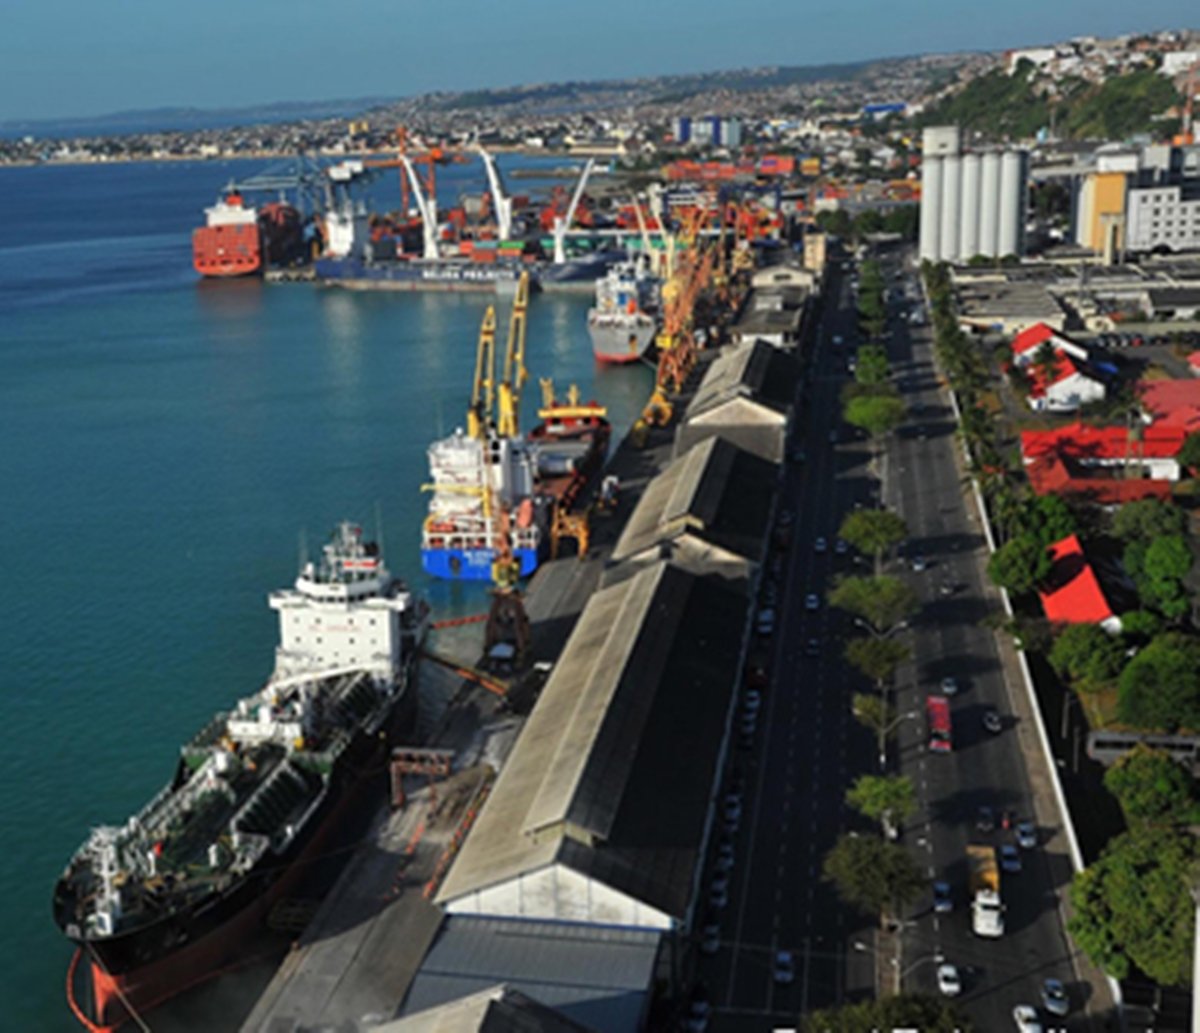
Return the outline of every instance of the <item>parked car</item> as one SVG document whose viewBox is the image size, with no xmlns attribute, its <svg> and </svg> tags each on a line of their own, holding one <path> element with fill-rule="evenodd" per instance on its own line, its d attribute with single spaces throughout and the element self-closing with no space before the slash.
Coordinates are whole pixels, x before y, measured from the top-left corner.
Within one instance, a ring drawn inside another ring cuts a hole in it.
<svg viewBox="0 0 1200 1033">
<path fill-rule="evenodd" d="M 814 541 L 813 546 L 816 553 L 821 554 L 826 553 L 828 546 L 827 539 L 823 536 L 818 536 Z"/>
<path fill-rule="evenodd" d="M 730 881 L 727 873 L 718 873 L 714 878 L 710 886 L 709 903 L 712 908 L 720 910 L 725 908 L 729 901 L 729 887 Z"/>
<path fill-rule="evenodd" d="M 913 556 L 911 563 L 912 570 L 915 572 L 924 572 L 927 568 L 927 562 L 923 555 L 919 554 Z"/>
<path fill-rule="evenodd" d="M 785 984 L 791 984 L 795 978 L 794 960 L 790 951 L 778 951 L 775 956 L 773 968 L 773 978 L 776 983 Z"/>
<path fill-rule="evenodd" d="M 1042 1026 L 1036 1010 L 1031 1005 L 1019 1004 L 1013 1010 L 1013 1019 L 1019 1033 L 1042 1033 Z"/>
<path fill-rule="evenodd" d="M 1043 983 L 1041 995 L 1043 1007 L 1051 1014 L 1059 1017 L 1066 1016 L 1070 1010 L 1070 1003 L 1063 983 L 1057 979 L 1047 978 Z"/>
<path fill-rule="evenodd" d="M 742 814 L 742 800 L 740 795 L 735 793 L 730 793 L 725 796 L 723 813 L 726 825 L 732 830 L 736 830 L 740 822 Z"/>
<path fill-rule="evenodd" d="M 814 593 L 809 593 L 805 598 L 805 608 L 809 611 L 815 611 L 819 609 L 820 603 L 819 597 Z"/>
<path fill-rule="evenodd" d="M 768 607 L 759 611 L 756 618 L 756 630 L 759 635 L 765 637 L 772 635 L 774 631 L 775 623 L 775 612 L 773 608 Z"/>
<path fill-rule="evenodd" d="M 999 849 L 1000 859 L 1000 865 L 1003 871 L 1012 874 L 1016 874 L 1020 872 L 1022 866 L 1020 853 L 1016 845 L 1009 843 L 1001 845 Z"/>
<path fill-rule="evenodd" d="M 844 539 L 838 538 L 835 543 L 835 548 L 834 550 L 836 555 L 845 555 L 848 551 L 848 544 Z"/>
<path fill-rule="evenodd" d="M 718 922 L 713 921 L 704 925 L 701 930 L 700 949 L 701 953 L 710 956 L 717 954 L 720 948 L 720 927 Z"/>
<path fill-rule="evenodd" d="M 958 693 L 959 687 L 957 680 L 954 677 L 948 676 L 942 679 L 940 686 L 942 694 L 948 696 L 953 696 Z"/>
<path fill-rule="evenodd" d="M 938 880 L 932 884 L 933 902 L 933 909 L 935 913 L 949 913 L 953 911 L 953 902 L 950 883 Z"/>
<path fill-rule="evenodd" d="M 995 826 L 995 818 L 993 810 L 989 805 L 983 805 L 978 808 L 976 823 L 976 829 L 981 832 L 990 832 L 994 830 Z"/>
<path fill-rule="evenodd" d="M 706 1033 L 711 1015 L 711 1005 L 706 995 L 693 994 L 688 1004 L 684 1025 L 688 1033 Z"/>
<path fill-rule="evenodd" d="M 989 707 L 984 712 L 982 718 L 983 727 L 991 734 L 999 734 L 1002 730 L 1002 722 L 999 713 L 995 708 Z"/>
<path fill-rule="evenodd" d="M 714 869 L 719 872 L 728 872 L 733 869 L 735 857 L 733 841 L 729 839 L 723 839 L 718 846 L 714 865 Z"/>
<path fill-rule="evenodd" d="M 1038 843 L 1037 832 L 1036 827 L 1033 822 L 1028 821 L 1024 821 L 1017 824 L 1016 829 L 1016 836 L 1018 845 L 1023 849 L 1035 849 Z"/>
<path fill-rule="evenodd" d="M 961 980 L 956 966 L 950 963 L 943 963 L 938 966 L 937 973 L 937 982 L 939 990 L 944 996 L 958 996 L 962 990 Z"/>
</svg>

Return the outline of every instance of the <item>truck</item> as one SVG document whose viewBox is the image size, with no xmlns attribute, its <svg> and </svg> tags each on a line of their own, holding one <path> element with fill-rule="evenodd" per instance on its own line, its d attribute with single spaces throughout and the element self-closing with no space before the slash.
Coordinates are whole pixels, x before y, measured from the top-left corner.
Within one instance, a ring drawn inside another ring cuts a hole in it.
<svg viewBox="0 0 1200 1033">
<path fill-rule="evenodd" d="M 967 853 L 972 913 L 972 928 L 975 935 L 996 939 L 1004 933 L 1003 907 L 1000 895 L 1000 873 L 994 847 L 973 844 L 967 846 Z"/>
</svg>

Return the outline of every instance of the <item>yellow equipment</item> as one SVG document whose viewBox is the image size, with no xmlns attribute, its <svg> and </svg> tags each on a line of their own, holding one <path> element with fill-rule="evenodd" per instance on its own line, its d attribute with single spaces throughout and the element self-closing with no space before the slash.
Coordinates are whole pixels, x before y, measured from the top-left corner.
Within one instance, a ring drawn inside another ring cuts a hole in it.
<svg viewBox="0 0 1200 1033">
<path fill-rule="evenodd" d="M 520 393 L 527 377 L 524 361 L 526 334 L 526 318 L 529 290 L 529 272 L 522 272 L 513 304 L 502 377 L 497 390 L 498 424 L 498 434 L 503 437 L 517 437 L 519 433 L 519 417 Z"/>
<path fill-rule="evenodd" d="M 493 417 L 493 391 L 495 379 L 495 341 L 496 319 L 494 307 L 489 305 L 484 315 L 479 336 L 471 400 L 467 415 L 467 433 L 471 437 L 483 440 Z"/>
</svg>

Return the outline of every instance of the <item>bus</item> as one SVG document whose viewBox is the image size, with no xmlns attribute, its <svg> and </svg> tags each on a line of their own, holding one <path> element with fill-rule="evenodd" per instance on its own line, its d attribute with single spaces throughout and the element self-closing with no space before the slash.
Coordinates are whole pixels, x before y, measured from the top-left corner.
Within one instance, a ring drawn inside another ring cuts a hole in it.
<svg viewBox="0 0 1200 1033">
<path fill-rule="evenodd" d="M 1175 735 L 1147 732 L 1091 731 L 1087 739 L 1087 755 L 1107 767 L 1114 763 L 1139 744 L 1167 752 L 1177 762 L 1188 767 L 1195 774 L 1200 768 L 1200 737 L 1189 735 Z"/>
<path fill-rule="evenodd" d="M 946 753 L 952 751 L 952 729 L 949 698 L 939 695 L 928 695 L 926 702 L 926 711 L 929 735 L 929 748 L 931 752 Z"/>
</svg>

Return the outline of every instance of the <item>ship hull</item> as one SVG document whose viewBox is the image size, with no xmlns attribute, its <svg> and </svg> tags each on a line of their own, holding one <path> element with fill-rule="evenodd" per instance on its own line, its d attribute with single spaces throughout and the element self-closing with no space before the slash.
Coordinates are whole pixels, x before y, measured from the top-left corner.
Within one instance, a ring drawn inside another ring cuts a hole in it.
<svg viewBox="0 0 1200 1033">
<path fill-rule="evenodd" d="M 261 241 L 258 226 L 253 224 L 200 227 L 193 231 L 193 264 L 197 273 L 206 278 L 230 278 L 260 275 L 263 265 Z"/>
<path fill-rule="evenodd" d="M 88 1020 L 113 1030 L 121 1027 L 134 1013 L 142 1015 L 187 989 L 207 981 L 242 959 L 245 943 L 277 901 L 295 889 L 311 866 L 341 842 L 353 840 L 353 831 L 385 796 L 387 782 L 384 773 L 391 739 L 411 722 L 416 696 L 411 683 L 393 705 L 380 730 L 360 729 L 342 756 L 321 800 L 301 831 L 282 854 L 269 854 L 225 892 L 206 897 L 191 908 L 178 910 L 149 925 L 110 939 L 76 942 L 90 961 L 91 982 Z M 60 913 L 59 925 L 67 924 Z"/>
<path fill-rule="evenodd" d="M 421 550 L 423 569 L 432 576 L 443 579 L 458 580 L 491 581 L 492 577 L 492 565 L 496 557 L 495 549 L 489 548 L 468 549 L 462 548 L 440 548 L 426 547 Z M 520 574 L 522 578 L 530 576 L 537 568 L 539 561 L 538 550 L 524 547 L 513 549 L 513 558 L 520 563 Z"/>
<path fill-rule="evenodd" d="M 327 284 L 354 289 L 379 290 L 503 292 L 514 291 L 522 272 L 530 271 L 526 264 L 491 264 L 460 262 L 389 261 L 373 262 L 348 258 L 319 258 L 314 264 L 316 279 Z"/>
<path fill-rule="evenodd" d="M 643 313 L 630 316 L 589 318 L 589 329 L 594 355 L 597 361 L 608 364 L 628 364 L 643 360 L 650 348 L 655 338 L 656 322 L 652 317 Z"/>
</svg>

